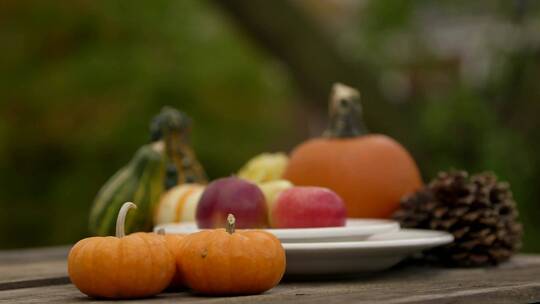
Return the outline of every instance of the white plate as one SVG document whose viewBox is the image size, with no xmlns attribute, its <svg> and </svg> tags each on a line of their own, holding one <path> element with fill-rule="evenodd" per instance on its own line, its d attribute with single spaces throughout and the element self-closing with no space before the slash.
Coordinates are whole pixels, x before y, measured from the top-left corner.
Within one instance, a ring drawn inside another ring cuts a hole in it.
<svg viewBox="0 0 540 304">
<path fill-rule="evenodd" d="M 426 249 L 453 242 L 453 237 L 450 233 L 429 230 L 409 229 L 403 229 L 396 232 L 375 235 L 363 241 L 345 242 L 298 243 L 283 243 L 286 252 L 287 264 L 286 275 L 294 277 L 301 277 L 337 275 L 366 274 L 390 268 L 410 255 Z"/>
<path fill-rule="evenodd" d="M 322 242 L 355 241 L 364 240 L 373 235 L 383 233 L 398 231 L 400 227 L 398 223 L 390 220 L 374 219 L 348 219 L 345 227 L 308 228 L 282 229 L 264 229 L 273 234 L 284 243 L 315 242 Z M 157 225 L 154 230 L 164 229 L 165 233 L 174 234 L 181 234 L 192 233 L 200 230 L 193 221 L 184 223 Z"/>
</svg>

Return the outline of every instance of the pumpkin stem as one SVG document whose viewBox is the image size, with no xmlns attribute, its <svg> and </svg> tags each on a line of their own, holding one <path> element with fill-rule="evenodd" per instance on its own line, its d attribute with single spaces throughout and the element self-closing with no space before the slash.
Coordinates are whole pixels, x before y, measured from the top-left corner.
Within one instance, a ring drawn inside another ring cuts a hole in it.
<svg viewBox="0 0 540 304">
<path fill-rule="evenodd" d="M 133 208 L 133 209 L 137 209 L 137 207 L 134 203 L 130 202 L 125 202 L 122 206 L 118 214 L 118 215 L 116 223 L 116 237 L 121 238 L 125 236 L 125 230 L 124 225 L 125 227 L 125 221 L 128 211 Z"/>
<path fill-rule="evenodd" d="M 235 218 L 233 214 L 228 214 L 227 221 L 228 223 L 226 227 L 226 231 L 231 234 L 233 234 L 235 231 Z"/>
<path fill-rule="evenodd" d="M 332 88 L 329 105 L 329 126 L 323 135 L 324 137 L 337 138 L 344 138 L 360 136 L 367 133 L 367 130 L 364 125 L 361 116 L 362 108 L 360 102 L 360 93 L 354 88 L 339 83 L 335 83 Z"/>
</svg>

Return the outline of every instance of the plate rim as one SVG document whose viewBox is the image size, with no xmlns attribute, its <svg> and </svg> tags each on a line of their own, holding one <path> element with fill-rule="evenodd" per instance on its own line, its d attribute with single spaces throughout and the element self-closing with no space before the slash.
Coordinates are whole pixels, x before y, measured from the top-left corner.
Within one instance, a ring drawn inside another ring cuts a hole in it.
<svg viewBox="0 0 540 304">
<path fill-rule="evenodd" d="M 330 250 L 334 251 L 339 250 L 376 249 L 408 248 L 412 247 L 427 246 L 433 247 L 451 243 L 454 239 L 453 235 L 447 232 L 443 231 L 424 229 L 417 229 L 403 228 L 398 231 L 392 233 L 413 232 L 431 234 L 431 236 L 424 236 L 416 238 L 387 240 L 372 240 L 352 241 L 330 242 L 321 242 L 289 243 L 282 243 L 285 250 L 297 252 L 302 251 L 311 251 L 316 250 L 321 251 Z"/>
</svg>

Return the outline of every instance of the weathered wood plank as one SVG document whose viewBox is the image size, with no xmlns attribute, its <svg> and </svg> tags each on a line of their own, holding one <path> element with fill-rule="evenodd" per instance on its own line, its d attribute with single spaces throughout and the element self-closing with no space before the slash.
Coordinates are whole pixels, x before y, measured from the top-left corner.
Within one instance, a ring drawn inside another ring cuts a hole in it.
<svg viewBox="0 0 540 304">
<path fill-rule="evenodd" d="M 481 288 L 450 292 L 444 291 L 426 294 L 413 290 L 405 291 L 401 288 L 401 293 L 405 292 L 409 293 L 396 295 L 396 291 L 390 289 L 380 290 L 377 294 L 373 291 L 367 292 L 367 288 L 362 288 L 358 291 L 350 290 L 345 293 L 338 293 L 333 289 L 312 293 L 312 288 L 286 283 L 263 295 L 225 298 L 221 297 L 202 297 L 193 295 L 187 292 L 171 293 L 165 293 L 153 298 L 133 301 L 139 303 L 168 303 L 172 301 L 180 303 L 301 303 L 325 304 L 353 302 L 358 303 L 469 303 L 512 303 L 523 302 L 532 303 L 540 300 L 540 284 L 536 283 L 520 286 Z M 85 297 L 71 284 L 12 290 L 0 292 L 0 302 L 13 303 L 40 303 L 44 302 L 63 303 L 83 302 L 92 303 L 102 302 Z"/>
<path fill-rule="evenodd" d="M 267 293 L 255 296 L 225 298 L 219 297 L 198 297 L 187 292 L 175 293 L 165 293 L 154 298 L 137 301 L 141 302 L 164 303 L 172 301 L 182 303 L 252 303 L 301 303 L 326 304 L 351 302 L 364 303 L 382 302 L 389 303 L 507 303 L 540 301 L 540 256 L 519 255 L 509 263 L 497 268 L 463 269 L 448 269 L 405 265 L 370 277 L 354 278 L 339 281 L 291 282 L 285 282 Z M 93 300 L 84 296 L 71 284 L 16 289 L 0 291 L 0 302 L 13 303 L 39 303 L 47 301 L 56 303 L 93 302 Z"/>
<path fill-rule="evenodd" d="M 67 265 L 66 263 L 69 246 L 63 246 L 61 247 L 53 247 L 33 249 L 0 251 L 0 290 L 23 288 L 41 286 L 64 284 L 70 283 L 67 277 Z"/>
<path fill-rule="evenodd" d="M 27 288 L 58 285 L 69 284 L 71 280 L 67 277 L 58 277 L 38 279 L 23 280 L 17 281 L 0 283 L 0 291 L 5 290 L 9 290 Z"/>
<path fill-rule="evenodd" d="M 0 250 L 0 265 L 9 264 L 19 263 L 40 262 L 52 260 L 57 260 L 66 259 L 71 246 L 58 246 L 56 247 L 47 247 L 31 249 L 13 250 Z"/>
<path fill-rule="evenodd" d="M 68 283 L 67 276 L 67 266 L 65 258 L 59 260 L 55 260 L 39 262 L 17 263 L 11 264 L 0 264 L 0 290 L 19 288 L 51 285 L 63 283 Z"/>
</svg>

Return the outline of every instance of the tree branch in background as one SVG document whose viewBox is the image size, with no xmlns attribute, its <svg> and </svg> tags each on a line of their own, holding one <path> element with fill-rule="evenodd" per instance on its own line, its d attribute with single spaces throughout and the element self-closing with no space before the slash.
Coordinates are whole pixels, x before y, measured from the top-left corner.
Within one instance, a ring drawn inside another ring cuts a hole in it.
<svg viewBox="0 0 540 304">
<path fill-rule="evenodd" d="M 370 110 L 366 112 L 366 120 L 375 122 L 375 117 L 383 115 L 389 119 L 399 119 L 399 114 L 396 107 L 386 101 L 379 88 L 377 75 L 366 66 L 347 58 L 339 52 L 332 42 L 315 23 L 290 1 L 284 0 L 255 0 L 251 1 L 237 0 L 211 0 L 232 17 L 234 22 L 265 50 L 286 64 L 297 83 L 304 98 L 315 103 L 319 106 L 326 107 L 331 85 L 335 82 L 339 81 L 358 88 L 361 92 L 363 105 Z M 386 129 L 379 121 L 378 126 Z"/>
</svg>

